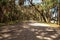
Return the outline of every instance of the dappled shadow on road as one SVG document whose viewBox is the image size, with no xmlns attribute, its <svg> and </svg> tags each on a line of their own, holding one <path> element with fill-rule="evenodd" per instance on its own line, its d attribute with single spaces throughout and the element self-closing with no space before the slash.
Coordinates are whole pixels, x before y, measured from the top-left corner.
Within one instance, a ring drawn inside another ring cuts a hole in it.
<svg viewBox="0 0 60 40">
<path fill-rule="evenodd" d="M 60 40 L 59 37 L 60 39 L 60 34 L 58 34 L 56 30 L 54 29 L 56 28 L 43 27 L 33 27 L 26 24 L 28 23 L 21 23 L 23 24 L 10 25 L 1 27 L 0 30 L 0 40 Z"/>
</svg>

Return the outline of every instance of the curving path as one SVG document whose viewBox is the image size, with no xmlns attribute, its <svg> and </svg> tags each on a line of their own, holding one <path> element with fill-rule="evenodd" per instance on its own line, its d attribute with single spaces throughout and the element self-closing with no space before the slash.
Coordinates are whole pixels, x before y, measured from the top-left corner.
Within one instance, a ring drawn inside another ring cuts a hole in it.
<svg viewBox="0 0 60 40">
<path fill-rule="evenodd" d="M 20 24 L 13 25 L 9 25 L 1 27 L 0 28 L 0 40 L 60 40 L 60 34 L 59 31 L 60 33 L 59 29 L 47 27 L 41 27 L 43 26 L 37 27 L 28 25 L 28 23 L 18 23 Z M 59 32 L 56 31 L 57 29 L 58 31 Z"/>
</svg>

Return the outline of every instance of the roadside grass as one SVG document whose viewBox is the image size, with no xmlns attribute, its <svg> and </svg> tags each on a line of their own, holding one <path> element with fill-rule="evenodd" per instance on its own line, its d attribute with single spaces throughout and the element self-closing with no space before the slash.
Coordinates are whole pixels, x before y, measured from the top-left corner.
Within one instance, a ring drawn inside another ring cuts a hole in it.
<svg viewBox="0 0 60 40">
<path fill-rule="evenodd" d="M 3 26 L 7 25 L 11 25 L 16 24 L 20 22 L 21 21 L 17 20 L 15 21 L 11 21 L 3 23 L 0 23 L 0 27 Z"/>
</svg>

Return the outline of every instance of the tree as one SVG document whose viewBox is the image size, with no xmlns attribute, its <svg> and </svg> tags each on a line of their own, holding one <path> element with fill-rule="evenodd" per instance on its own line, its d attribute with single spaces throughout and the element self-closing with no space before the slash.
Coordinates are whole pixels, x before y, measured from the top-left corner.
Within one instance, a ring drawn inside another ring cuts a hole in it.
<svg viewBox="0 0 60 40">
<path fill-rule="evenodd" d="M 0 18 L 0 22 L 2 22 L 3 21 L 4 13 L 6 13 L 6 9 L 7 3 L 8 0 L 0 0 L 0 15 L 1 13 Z"/>
<path fill-rule="evenodd" d="M 45 23 L 46 22 L 47 22 L 43 14 L 43 10 L 39 11 L 38 8 L 36 8 L 34 4 L 33 5 L 32 0 L 31 1 L 29 0 L 30 3 L 33 7 L 34 5 L 35 10 L 39 12 L 42 17 Z"/>
<path fill-rule="evenodd" d="M 24 1 L 26 0 L 19 0 L 19 5 L 24 5 Z"/>
<path fill-rule="evenodd" d="M 60 27 L 60 1 L 58 1 L 58 23 Z"/>
</svg>

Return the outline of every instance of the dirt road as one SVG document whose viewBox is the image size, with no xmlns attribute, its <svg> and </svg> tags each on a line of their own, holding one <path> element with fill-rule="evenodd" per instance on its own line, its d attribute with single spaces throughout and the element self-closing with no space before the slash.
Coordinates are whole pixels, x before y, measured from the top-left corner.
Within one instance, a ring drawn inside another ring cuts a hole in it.
<svg viewBox="0 0 60 40">
<path fill-rule="evenodd" d="M 60 40 L 60 36 L 59 32 L 57 32 L 55 28 L 45 27 L 39 27 L 29 26 L 28 23 L 18 23 L 20 24 L 13 25 L 9 25 L 1 27 L 0 28 L 0 40 Z"/>
</svg>

